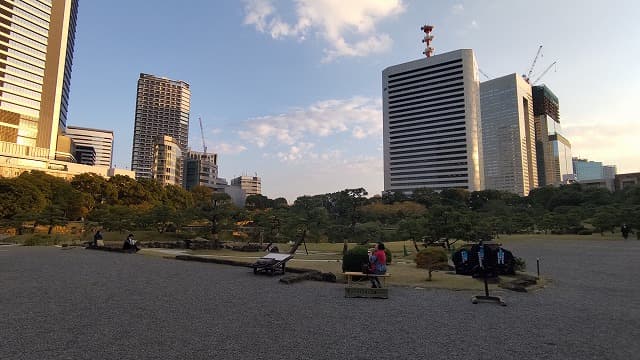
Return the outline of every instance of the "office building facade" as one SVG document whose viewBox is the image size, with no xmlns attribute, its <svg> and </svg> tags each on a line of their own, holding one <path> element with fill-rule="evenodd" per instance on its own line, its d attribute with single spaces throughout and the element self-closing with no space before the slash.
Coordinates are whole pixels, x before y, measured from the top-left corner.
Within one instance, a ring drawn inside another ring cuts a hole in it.
<svg viewBox="0 0 640 360">
<path fill-rule="evenodd" d="M 419 188 L 430 188 L 436 190 L 459 188 L 475 191 L 484 189 L 483 161 L 479 85 L 475 55 L 471 49 L 462 49 L 389 67 L 384 70 L 382 75 L 383 103 L 384 183 L 384 190 L 409 193 Z"/>
<path fill-rule="evenodd" d="M 544 85 L 532 87 L 532 92 L 534 108 L 538 177 L 539 185 L 542 186 L 550 185 L 557 186 L 561 184 L 567 184 L 575 181 L 572 159 L 571 145 L 568 139 L 563 136 L 562 128 L 560 122 L 559 101 L 556 95 Z"/>
<path fill-rule="evenodd" d="M 138 81 L 132 156 L 132 169 L 136 174 L 136 178 L 152 178 L 153 150 L 154 143 L 159 136 L 167 135 L 173 138 L 183 153 L 187 152 L 188 146 L 189 114 L 190 110 L 190 88 L 188 83 L 141 73 Z"/>
<path fill-rule="evenodd" d="M 161 184 L 166 185 L 173 185 L 182 186 L 183 156 L 180 144 L 170 136 L 166 135 L 159 135 L 154 141 L 153 146 L 152 169 L 151 168 L 152 178 Z"/>
<path fill-rule="evenodd" d="M 94 163 L 89 163 L 88 157 L 80 158 L 76 155 L 76 161 L 81 164 L 106 166 L 111 167 L 112 163 L 112 159 L 114 135 L 113 131 L 95 129 L 73 126 L 67 126 L 66 131 L 66 135 L 72 139 L 76 148 L 76 154 L 84 155 L 87 148 L 94 148 Z"/>
<path fill-rule="evenodd" d="M 65 129 L 71 76 L 71 72 L 78 6 L 78 0 L 43 1 L 29 0 L 0 1 L 1 20 L 0 25 L 0 153 L 4 164 L 20 167 L 21 163 L 46 170 L 49 159 L 55 159 L 57 154 L 62 154 L 66 158 L 71 155 L 70 141 L 61 140 Z"/>
<path fill-rule="evenodd" d="M 183 179 L 184 187 L 189 190 L 196 186 L 204 186 L 216 189 L 218 175 L 217 154 L 206 153 L 189 150 L 184 157 L 184 175 Z"/>
<path fill-rule="evenodd" d="M 523 196 L 527 196 L 530 190 L 538 186 L 538 176 L 535 141 L 535 131 L 531 85 L 516 73 L 486 81 L 480 84 L 481 112 L 482 120 L 483 152 L 485 184 L 486 189 L 491 189 L 511 192 Z"/>
<path fill-rule="evenodd" d="M 231 180 L 231 186 L 239 187 L 244 192 L 245 196 L 254 195 L 261 195 L 261 178 L 256 176 L 239 176 Z"/>
</svg>

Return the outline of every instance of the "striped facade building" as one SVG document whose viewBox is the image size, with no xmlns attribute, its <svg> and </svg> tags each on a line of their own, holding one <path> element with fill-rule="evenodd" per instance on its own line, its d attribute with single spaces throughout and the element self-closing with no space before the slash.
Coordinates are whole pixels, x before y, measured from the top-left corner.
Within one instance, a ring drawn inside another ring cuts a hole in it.
<svg viewBox="0 0 640 360">
<path fill-rule="evenodd" d="M 458 188 L 475 191 L 484 189 L 483 161 L 479 85 L 475 55 L 471 49 L 462 49 L 389 67 L 384 70 L 382 75 L 383 97 L 384 187 L 385 191 L 410 193 L 419 188 L 439 189 Z"/>
</svg>

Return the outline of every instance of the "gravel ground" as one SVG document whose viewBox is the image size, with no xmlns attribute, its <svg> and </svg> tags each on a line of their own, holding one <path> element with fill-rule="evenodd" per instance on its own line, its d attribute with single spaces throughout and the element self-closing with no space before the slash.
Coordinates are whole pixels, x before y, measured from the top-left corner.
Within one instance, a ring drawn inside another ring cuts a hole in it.
<svg viewBox="0 0 640 360">
<path fill-rule="evenodd" d="M 508 307 L 470 303 L 471 292 L 391 288 L 390 299 L 345 299 L 341 284 L 306 282 L 289 285 L 280 284 L 277 277 L 254 276 L 249 269 L 202 263 L 175 261 L 149 256 L 56 248 L 0 247 L 0 359 L 410 359 L 414 358 L 453 359 L 633 359 L 640 351 L 640 294 L 637 277 L 640 272 L 640 241 L 612 242 L 578 241 L 515 241 L 507 248 L 526 259 L 530 270 L 535 270 L 535 258 L 541 257 L 541 272 L 554 280 L 547 288 L 531 293 L 502 292 Z"/>
</svg>

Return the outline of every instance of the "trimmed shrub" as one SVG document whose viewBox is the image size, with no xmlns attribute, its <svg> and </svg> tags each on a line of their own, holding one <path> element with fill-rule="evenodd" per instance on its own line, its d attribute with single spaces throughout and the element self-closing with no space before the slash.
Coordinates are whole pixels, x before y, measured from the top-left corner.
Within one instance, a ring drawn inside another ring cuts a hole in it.
<svg viewBox="0 0 640 360">
<path fill-rule="evenodd" d="M 514 257 L 514 270 L 517 271 L 525 271 L 526 269 L 526 262 L 523 258 L 519 257 Z"/>
<path fill-rule="evenodd" d="M 23 244 L 25 246 L 44 246 L 57 245 L 61 243 L 60 237 L 56 235 L 40 234 L 34 234 L 34 235 L 26 239 Z"/>
<path fill-rule="evenodd" d="M 589 229 L 582 229 L 577 232 L 577 235 L 592 235 L 593 233 L 593 231 Z"/>
<path fill-rule="evenodd" d="M 419 268 L 427 269 L 432 266 L 432 264 L 444 263 L 448 263 L 448 257 L 447 253 L 445 249 L 441 247 L 428 247 L 418 252 L 415 259 L 416 265 Z"/>
<path fill-rule="evenodd" d="M 358 245 L 348 250 L 346 254 L 343 257 L 342 268 L 343 272 L 357 272 L 362 271 L 362 264 L 368 264 L 368 255 L 367 251 L 371 247 L 367 246 Z M 389 249 L 385 248 L 386 260 L 387 265 L 391 263 L 392 259 L 392 255 Z"/>
</svg>

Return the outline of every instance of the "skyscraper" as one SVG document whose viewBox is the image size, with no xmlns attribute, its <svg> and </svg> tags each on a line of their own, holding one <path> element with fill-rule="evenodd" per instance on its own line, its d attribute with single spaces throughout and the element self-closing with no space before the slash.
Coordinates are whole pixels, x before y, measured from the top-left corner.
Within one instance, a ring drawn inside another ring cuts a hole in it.
<svg viewBox="0 0 640 360">
<path fill-rule="evenodd" d="M 538 186 L 538 177 L 535 142 L 535 132 L 531 86 L 520 76 L 514 73 L 509 75 L 483 82 L 480 85 L 485 181 L 485 188 L 490 189 L 508 191 L 523 196 L 527 196 L 530 190 Z"/>
<path fill-rule="evenodd" d="M 473 191 L 484 189 L 483 159 L 480 111 L 479 82 L 474 52 L 469 49 L 462 49 L 389 67 L 384 70 L 382 76 L 383 97 L 384 191 L 411 192 L 419 188 L 430 188 L 438 190 L 449 188 L 461 188 Z"/>
<path fill-rule="evenodd" d="M 72 126 L 67 126 L 66 135 L 72 139 L 76 146 L 76 152 L 80 151 L 84 153 L 87 148 L 93 148 L 95 160 L 94 163 L 90 163 L 83 161 L 77 156 L 76 157 L 77 162 L 89 165 L 98 165 L 111 167 L 112 163 L 113 144 L 114 136 L 113 131 L 109 130 L 103 130 Z"/>
<path fill-rule="evenodd" d="M 0 1 L 0 116 L 0 152 L 15 158 L 15 164 L 26 158 L 54 159 L 58 153 L 69 153 L 69 141 L 61 141 L 66 123 L 78 5 L 78 0 L 37 1 L 33 0 L 14 0 L 12 1 Z"/>
<path fill-rule="evenodd" d="M 562 130 L 560 122 L 559 101 L 555 94 L 544 85 L 532 87 L 532 91 L 534 115 L 535 121 L 537 164 L 539 183 L 540 186 L 551 185 L 558 185 L 576 180 L 575 179 L 573 168 L 570 142 L 562 134 Z"/>
<path fill-rule="evenodd" d="M 188 138 L 190 103 L 190 89 L 188 83 L 141 73 L 138 82 L 132 156 L 132 169 L 136 174 L 136 178 L 152 178 L 153 152 L 154 141 L 160 136 L 170 135 L 179 146 L 182 153 L 186 152 L 188 148 Z"/>
</svg>

